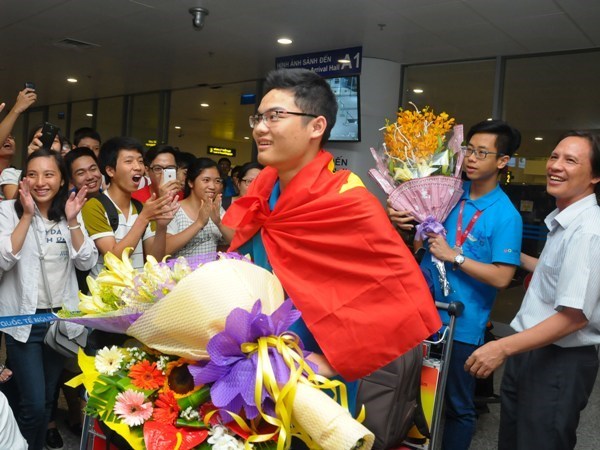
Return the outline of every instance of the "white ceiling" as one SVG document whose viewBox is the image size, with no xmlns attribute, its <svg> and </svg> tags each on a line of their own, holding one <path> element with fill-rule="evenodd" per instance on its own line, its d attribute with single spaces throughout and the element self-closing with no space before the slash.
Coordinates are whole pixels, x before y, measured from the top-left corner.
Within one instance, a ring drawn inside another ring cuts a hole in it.
<svg viewBox="0 0 600 450">
<path fill-rule="evenodd" d="M 219 85 L 260 79 L 273 67 L 275 57 L 362 45 L 364 57 L 381 58 L 407 64 L 600 47 L 600 1 L 595 0 L 40 0 L 0 0 L 0 101 L 11 101 L 25 81 L 35 81 L 41 106 L 98 97 L 207 85 Z M 210 11 L 202 31 L 194 31 L 188 8 L 201 5 Z M 92 47 L 81 50 L 56 46 L 57 42 L 67 38 L 92 43 Z M 283 35 L 295 40 L 291 46 L 280 46 L 274 41 Z M 75 85 L 64 82 L 69 75 L 79 79 Z M 242 83 L 246 88 L 254 83 Z"/>
</svg>

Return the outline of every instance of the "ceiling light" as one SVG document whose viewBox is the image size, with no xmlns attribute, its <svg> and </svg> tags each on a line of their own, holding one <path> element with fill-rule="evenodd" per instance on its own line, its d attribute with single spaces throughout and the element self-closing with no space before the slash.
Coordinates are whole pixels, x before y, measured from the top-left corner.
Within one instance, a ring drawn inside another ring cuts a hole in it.
<svg viewBox="0 0 600 450">
<path fill-rule="evenodd" d="M 488 121 L 492 121 L 494 119 L 490 117 L 490 118 L 485 119 Z"/>
<path fill-rule="evenodd" d="M 287 38 L 280 38 L 276 41 L 280 44 L 284 45 L 288 45 L 292 44 L 293 41 L 291 39 Z"/>
<path fill-rule="evenodd" d="M 246 137 L 245 135 L 243 139 L 248 140 L 251 138 L 247 136 Z"/>
<path fill-rule="evenodd" d="M 201 103 L 200 106 L 205 108 L 209 107 L 209 104 L 207 103 Z"/>
<path fill-rule="evenodd" d="M 539 137 L 535 137 L 534 140 L 538 141 L 542 141 L 543 139 L 543 137 L 537 136 Z"/>
<path fill-rule="evenodd" d="M 413 89 L 413 92 L 417 94 L 420 94 L 424 92 L 424 90 L 420 88 L 417 88 Z"/>
<path fill-rule="evenodd" d="M 348 59 L 340 59 L 339 58 L 338 63 L 345 64 L 349 64 L 352 62 Z"/>
<path fill-rule="evenodd" d="M 79 81 L 75 78 L 71 77 L 66 79 L 68 80 L 67 81 L 70 83 L 76 83 Z"/>
<path fill-rule="evenodd" d="M 93 117 L 93 114 L 91 113 L 86 113 L 86 116 L 89 117 Z"/>
<path fill-rule="evenodd" d="M 175 129 L 180 130 L 181 128 L 181 126 L 174 126 Z"/>
</svg>

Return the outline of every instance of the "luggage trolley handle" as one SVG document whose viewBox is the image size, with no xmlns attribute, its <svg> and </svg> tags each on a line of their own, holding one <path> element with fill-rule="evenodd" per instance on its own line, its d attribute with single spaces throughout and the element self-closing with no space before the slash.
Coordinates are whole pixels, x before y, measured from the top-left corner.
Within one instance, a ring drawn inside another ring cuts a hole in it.
<svg viewBox="0 0 600 450">
<path fill-rule="evenodd" d="M 435 401 L 432 422 L 431 438 L 429 448 L 433 450 L 439 446 L 438 444 L 441 440 L 441 427 L 442 413 L 445 394 L 446 383 L 448 375 L 446 364 L 448 364 L 452 351 L 456 319 L 461 316 L 464 310 L 464 304 L 458 301 L 447 303 L 435 301 L 437 309 L 447 311 L 449 318 L 447 341 L 443 347 L 442 355 L 443 369 L 440 374 L 439 391 Z"/>
</svg>

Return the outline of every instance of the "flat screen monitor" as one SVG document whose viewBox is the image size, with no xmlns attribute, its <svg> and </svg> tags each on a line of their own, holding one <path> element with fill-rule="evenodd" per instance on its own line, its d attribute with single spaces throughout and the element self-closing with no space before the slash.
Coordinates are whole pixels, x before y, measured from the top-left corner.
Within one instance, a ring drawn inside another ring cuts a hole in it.
<svg viewBox="0 0 600 450">
<path fill-rule="evenodd" d="M 344 77 L 330 78 L 326 79 L 337 99 L 338 105 L 338 111 L 335 125 L 331 132 L 330 141 L 337 142 L 359 142 L 360 140 L 359 76 L 346 76 Z"/>
</svg>

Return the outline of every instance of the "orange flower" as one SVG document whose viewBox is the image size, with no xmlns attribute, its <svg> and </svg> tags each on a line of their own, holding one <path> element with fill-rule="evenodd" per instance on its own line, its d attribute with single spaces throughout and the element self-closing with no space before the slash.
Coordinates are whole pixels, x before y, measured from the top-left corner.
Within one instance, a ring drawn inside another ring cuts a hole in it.
<svg viewBox="0 0 600 450">
<path fill-rule="evenodd" d="M 153 418 L 155 421 L 167 424 L 173 424 L 176 420 L 179 414 L 180 408 L 172 391 L 169 391 L 164 393 L 160 393 L 155 403 L 155 406 L 153 414 Z"/>
<path fill-rule="evenodd" d="M 150 363 L 148 360 L 144 360 L 130 367 L 129 376 L 132 380 L 132 384 L 140 389 L 151 390 L 157 389 L 164 383 L 165 377 L 157 367 L 155 362 Z"/>
</svg>

